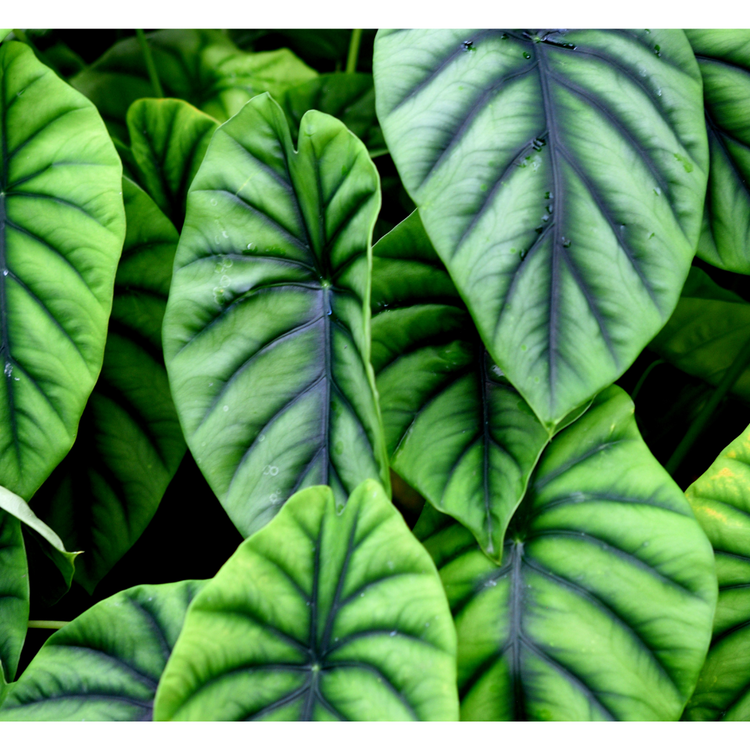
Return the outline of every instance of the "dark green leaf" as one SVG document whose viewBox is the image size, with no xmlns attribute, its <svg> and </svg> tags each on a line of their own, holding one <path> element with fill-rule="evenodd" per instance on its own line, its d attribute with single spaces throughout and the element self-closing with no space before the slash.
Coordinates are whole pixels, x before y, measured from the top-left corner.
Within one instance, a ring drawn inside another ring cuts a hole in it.
<svg viewBox="0 0 750 750">
<path fill-rule="evenodd" d="M 370 479 L 358 487 L 342 510 L 328 487 L 313 487 L 296 494 L 268 526 L 245 541 L 195 600 L 159 688 L 155 708 L 156 720 L 454 720 L 458 718 L 455 672 L 455 633 L 443 591 L 433 565 L 379 485 Z"/>
<path fill-rule="evenodd" d="M 0 704 L 2 704 L 3 686 L 14 679 L 21 651 L 26 635 L 29 611 L 29 589 L 27 564 L 20 522 L 15 516 L 0 507 Z"/>
<path fill-rule="evenodd" d="M 246 537 L 266 524 L 297 489 L 316 484 L 329 484 L 341 503 L 368 476 L 388 484 L 388 466 L 371 365 L 369 298 L 372 230 L 380 204 L 378 175 L 363 144 L 333 117 L 312 111 L 303 118 L 298 153 L 294 150 L 282 109 L 267 94 L 254 98 L 238 115 L 217 130 L 189 193 L 187 216 L 176 257 L 174 277 L 164 324 L 165 354 L 174 399 L 191 452 L 238 529 Z"/>
<path fill-rule="evenodd" d="M 708 161 L 699 69 L 683 31 L 594 31 L 527 33 L 493 30 L 379 31 L 374 58 L 377 111 L 387 142 L 404 184 L 418 206 L 426 230 L 466 303 L 493 358 L 544 423 L 552 426 L 622 374 L 671 314 L 686 277 L 699 235 Z"/>
</svg>

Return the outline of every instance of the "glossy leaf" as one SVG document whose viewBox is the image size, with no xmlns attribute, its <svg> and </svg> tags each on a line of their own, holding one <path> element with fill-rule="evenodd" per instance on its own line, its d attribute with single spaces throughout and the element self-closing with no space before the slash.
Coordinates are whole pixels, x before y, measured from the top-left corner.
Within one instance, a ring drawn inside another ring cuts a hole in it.
<svg viewBox="0 0 750 750">
<path fill-rule="evenodd" d="M 257 97 L 216 132 L 189 193 L 187 216 L 177 253 L 174 276 L 164 324 L 165 355 L 172 391 L 188 445 L 213 489 L 242 535 L 248 536 L 268 522 L 298 488 L 328 483 L 341 503 L 366 477 L 378 479 L 388 487 L 388 466 L 370 359 L 369 297 L 372 229 L 380 206 L 378 176 L 363 144 L 333 117 L 312 111 L 303 117 L 298 153 L 294 150 L 283 111 L 267 94 Z"/>
<path fill-rule="evenodd" d="M 288 50 L 278 50 L 271 52 L 247 53 L 238 49 L 223 32 L 212 30 L 169 29 L 146 35 L 165 96 L 185 100 L 222 122 L 235 114 L 254 95 L 267 91 L 279 97 L 287 87 L 300 84 L 317 74 Z M 72 79 L 71 83 L 96 104 L 112 134 L 127 144 L 128 133 L 125 121 L 128 107 L 138 99 L 154 96 L 140 44 L 134 36 L 117 43 L 92 65 Z"/>
<path fill-rule="evenodd" d="M 123 188 L 128 226 L 122 257 L 116 276 L 114 300 L 102 372 L 83 415 L 75 445 L 33 499 L 34 511 L 60 534 L 70 548 L 86 551 L 77 563 L 76 579 L 91 593 L 100 580 L 137 540 L 150 521 L 183 456 L 186 448 L 172 400 L 162 354 L 161 330 L 178 236 L 173 226 L 141 189 L 125 178 Z"/>
<path fill-rule="evenodd" d="M 29 612 L 29 593 L 28 570 L 20 522 L 15 516 L 0 507 L 0 695 L 0 704 L 2 704 L 3 685 L 14 680 L 19 658 L 26 635 Z"/>
<path fill-rule="evenodd" d="M 203 585 L 203 581 L 185 581 L 171 584 L 137 586 L 118 593 L 96 604 L 50 637 L 15 684 L 0 709 L 0 721 L 147 721 L 152 719 L 154 698 L 158 683 L 180 632 L 188 606 Z"/>
<path fill-rule="evenodd" d="M 750 305 L 737 295 L 718 286 L 700 269 L 692 268 L 675 311 L 664 328 L 648 346 L 661 357 L 688 374 L 701 378 L 716 386 L 750 339 Z M 731 392 L 750 402 L 750 369 L 746 369 L 731 388 Z"/>
<path fill-rule="evenodd" d="M 0 46 L 0 127 L 4 158 L 0 167 L 0 298 L 1 319 L 0 342 L 4 371 L 0 399 L 0 484 L 28 500 L 72 445 L 80 417 L 101 368 L 114 276 L 125 232 L 120 161 L 94 106 L 37 60 L 30 48 L 16 41 Z"/>
<path fill-rule="evenodd" d="M 342 510 L 328 487 L 311 487 L 295 495 L 268 526 L 245 541 L 194 602 L 159 687 L 155 709 L 156 720 L 456 720 L 458 713 L 455 679 L 455 635 L 448 607 L 432 561 L 415 539 L 379 484 L 370 479 L 358 487 Z"/>
<path fill-rule="evenodd" d="M 184 221 L 187 192 L 203 159 L 210 139 L 219 123 L 184 101 L 173 99 L 142 99 L 134 102 L 128 110 L 127 121 L 133 157 L 137 167 L 138 181 L 159 207 L 179 230 Z"/>
<path fill-rule="evenodd" d="M 688 488 L 686 494 L 692 508 L 714 548 L 719 587 L 719 597 L 715 616 L 712 642 L 695 691 L 685 711 L 685 718 L 700 721 L 716 720 L 737 721 L 750 721 L 750 427 L 727 447 L 704 474 Z"/>
<path fill-rule="evenodd" d="M 695 251 L 706 185 L 707 147 L 702 112 L 700 73 L 683 31 L 584 31 L 532 33 L 494 30 L 402 30 L 377 34 L 374 62 L 377 111 L 392 156 L 438 253 L 445 263 L 495 361 L 544 423 L 552 426 L 622 374 L 672 313 Z"/>
<path fill-rule="evenodd" d="M 299 131 L 299 124 L 306 111 L 313 109 L 329 114 L 338 118 L 359 138 L 365 143 L 371 153 L 382 153 L 387 150 L 375 111 L 375 95 L 372 76 L 364 73 L 333 73 L 316 77 L 298 86 L 288 89 L 280 101 L 290 121 L 293 139 L 297 138 Z"/>
<path fill-rule="evenodd" d="M 677 720 L 694 687 L 709 644 L 716 594 L 716 580 L 710 546 L 680 490 L 649 452 L 635 426 L 632 401 L 615 385 L 598 395 L 588 412 L 553 439 L 535 471 L 525 497 L 509 529 L 502 568 L 495 566 L 480 550 L 470 533 L 458 524 L 422 518 L 417 533 L 438 565 L 458 632 L 458 682 L 463 720 Z"/>
<path fill-rule="evenodd" d="M 750 273 L 750 110 L 746 104 L 750 96 L 750 29 L 687 29 L 686 33 L 697 59 L 702 74 L 705 109 L 705 117 L 710 153 L 710 166 L 703 228 L 697 251 L 702 259 L 720 268 L 740 273 Z"/>
<path fill-rule="evenodd" d="M 489 356 L 449 276 L 432 247 L 416 211 L 374 246 L 372 297 L 372 357 L 392 468 L 439 510 L 450 515 L 470 529 L 485 552 L 499 563 L 502 554 L 505 529 L 524 493 L 528 479 L 550 435 Z"/>
</svg>

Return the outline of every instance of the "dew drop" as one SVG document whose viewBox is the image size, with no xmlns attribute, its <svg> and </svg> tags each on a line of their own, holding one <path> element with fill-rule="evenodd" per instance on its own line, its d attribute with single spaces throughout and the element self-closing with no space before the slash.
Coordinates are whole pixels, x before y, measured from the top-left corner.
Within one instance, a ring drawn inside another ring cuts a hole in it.
<svg viewBox="0 0 750 750">
<path fill-rule="evenodd" d="M 397 631 L 395 630 L 394 630 L 390 632 L 390 637 L 395 637 L 397 635 Z"/>
<path fill-rule="evenodd" d="M 224 405 L 223 407 L 223 411 L 226 412 L 228 412 L 229 408 L 228 405 Z"/>
<path fill-rule="evenodd" d="M 13 371 L 13 367 L 10 362 L 6 362 L 4 369 L 4 373 L 7 377 L 11 375 Z"/>
<path fill-rule="evenodd" d="M 255 244 L 251 242 L 246 245 L 247 249 L 249 250 L 253 249 L 254 245 Z"/>
<path fill-rule="evenodd" d="M 523 56 L 526 59 L 530 59 L 531 55 L 529 54 L 531 53 L 525 52 L 524 51 Z"/>
<path fill-rule="evenodd" d="M 265 439 L 265 435 L 262 434 L 258 436 L 258 440 L 259 442 L 263 442 Z"/>
<path fill-rule="evenodd" d="M 231 268 L 233 266 L 233 262 L 231 258 L 225 257 L 223 261 L 223 266 L 227 268 Z"/>
<path fill-rule="evenodd" d="M 564 248 L 569 248 L 572 244 L 571 240 L 565 237 L 562 237 L 562 243 Z"/>
<path fill-rule="evenodd" d="M 654 188 L 654 193 L 658 196 L 662 195 L 661 194 L 661 189 L 657 187 Z"/>
<path fill-rule="evenodd" d="M 210 202 L 212 206 L 216 206 L 217 204 L 217 203 L 216 199 L 211 198 Z"/>
<path fill-rule="evenodd" d="M 222 231 L 222 235 L 224 238 L 228 238 L 229 236 L 225 229 Z"/>
<path fill-rule="evenodd" d="M 462 49 L 465 51 L 470 52 L 474 52 L 476 48 L 475 47 L 473 41 L 469 40 L 462 42 Z"/>
<path fill-rule="evenodd" d="M 220 282 L 221 284 L 225 286 L 229 284 L 231 280 L 229 276 L 225 275 L 221 277 Z"/>
<path fill-rule="evenodd" d="M 279 469 L 277 466 L 270 466 L 269 475 L 274 476 L 278 475 Z"/>
<path fill-rule="evenodd" d="M 496 376 L 500 377 L 504 376 L 504 372 L 497 365 L 493 365 L 491 369 L 492 369 L 492 371 Z"/>
<path fill-rule="evenodd" d="M 8 276 L 9 272 L 8 269 L 4 269 L 3 272 L 3 276 Z"/>
</svg>

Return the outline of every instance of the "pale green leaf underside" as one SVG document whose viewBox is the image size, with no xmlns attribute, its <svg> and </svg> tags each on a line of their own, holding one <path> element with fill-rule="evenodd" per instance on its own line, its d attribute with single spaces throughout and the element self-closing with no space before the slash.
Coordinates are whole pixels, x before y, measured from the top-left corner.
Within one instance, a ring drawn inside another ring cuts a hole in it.
<svg viewBox="0 0 750 750">
<path fill-rule="evenodd" d="M 126 178 L 122 181 L 128 227 L 121 261 L 117 271 L 112 312 L 101 374 L 84 412 L 74 446 L 32 500 L 35 512 L 59 533 L 69 547 L 86 552 L 77 562 L 76 579 L 90 592 L 139 537 L 151 519 L 184 454 L 186 448 L 171 395 L 161 347 L 161 327 L 169 289 L 178 233 L 145 192 Z"/>
<path fill-rule="evenodd" d="M 190 450 L 239 531 L 246 536 L 264 526 L 297 489 L 316 484 L 330 485 L 340 503 L 367 477 L 388 483 L 388 465 L 369 356 L 370 332 L 369 296 L 372 230 L 380 204 L 378 176 L 363 144 L 336 119 L 315 111 L 304 115 L 298 153 L 294 150 L 284 113 L 271 97 L 264 95 L 254 98 L 239 114 L 216 131 L 189 194 L 187 216 L 177 253 L 174 276 L 164 324 L 165 354 L 173 396 Z"/>
<path fill-rule="evenodd" d="M 717 720 L 736 721 L 750 721 L 750 427 L 727 446 L 703 475 L 689 487 L 686 493 L 692 508 L 714 548 L 719 587 L 719 597 L 715 616 L 712 642 L 695 691 L 685 711 L 685 719 L 701 721 Z"/>
<path fill-rule="evenodd" d="M 311 487 L 295 495 L 269 525 L 245 541 L 195 600 L 158 690 L 155 711 L 156 720 L 457 720 L 458 712 L 455 677 L 455 633 L 447 603 L 433 564 L 376 481 L 368 480 L 356 489 L 342 510 L 328 487 Z"/>
<path fill-rule="evenodd" d="M 154 698 L 160 678 L 180 632 L 188 606 L 203 585 L 203 581 L 186 581 L 172 584 L 138 586 L 121 592 L 98 603 L 51 636 L 16 683 L 12 685 L 8 697 L 0 709 L 0 721 L 148 721 L 152 719 Z"/>
<path fill-rule="evenodd" d="M 0 138 L 3 157 L 0 172 L 0 364 L 3 368 L 0 397 L 0 483 L 28 500 L 72 445 L 79 419 L 101 367 L 115 271 L 125 232 L 120 162 L 95 107 L 38 61 L 29 47 L 18 42 L 7 42 L 0 49 Z"/>
<path fill-rule="evenodd" d="M 463 297 L 491 355 L 546 425 L 554 425 L 623 373 L 672 312 L 695 251 L 706 184 L 707 146 L 703 122 L 700 74 L 683 31 L 591 31 L 526 33 L 496 30 L 380 31 L 376 40 L 374 66 L 378 113 L 389 148 L 407 190 L 419 207 L 424 226 Z"/>
<path fill-rule="evenodd" d="M 0 624 L 0 701 L 1 705 L 4 684 L 13 681 L 26 634 L 29 611 L 29 592 L 28 569 L 20 522 L 16 516 L 0 508 Z"/>
<path fill-rule="evenodd" d="M 614 385 L 599 395 L 585 415 L 554 438 L 534 472 L 525 498 L 509 528 L 502 568 L 486 559 L 466 529 L 426 517 L 415 530 L 435 559 L 450 602 L 458 633 L 458 681 L 462 720 L 677 720 L 695 684 L 709 644 L 717 587 L 710 546 L 679 489 L 648 451 L 635 426 L 632 401 Z"/>
</svg>

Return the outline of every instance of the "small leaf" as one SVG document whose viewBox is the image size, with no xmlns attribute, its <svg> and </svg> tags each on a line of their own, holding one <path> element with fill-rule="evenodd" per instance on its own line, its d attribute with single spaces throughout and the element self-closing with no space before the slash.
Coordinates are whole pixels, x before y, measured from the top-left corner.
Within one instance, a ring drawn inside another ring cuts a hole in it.
<svg viewBox="0 0 750 750">
<path fill-rule="evenodd" d="M 342 510 L 329 487 L 311 487 L 295 495 L 267 527 L 247 539 L 196 599 L 187 616 L 185 626 L 159 686 L 155 708 L 156 720 L 456 720 L 458 707 L 455 680 L 455 630 L 434 566 L 376 481 L 369 480 L 358 487 Z"/>
<path fill-rule="evenodd" d="M 0 705 L 5 684 L 10 682 L 14 679 L 20 655 L 26 635 L 29 612 L 29 593 L 28 568 L 19 518 L 0 507 L 0 624 Z"/>
<path fill-rule="evenodd" d="M 96 604 L 50 637 L 18 680 L 11 686 L 9 695 L 0 709 L 0 721 L 149 721 L 153 714 L 153 703 L 158 683 L 179 633 L 189 604 L 203 585 L 203 581 L 186 581 L 172 584 L 138 586 L 125 590 Z"/>
<path fill-rule="evenodd" d="M 684 718 L 696 721 L 750 721 L 750 427 L 724 449 L 707 471 L 687 489 L 686 494 L 692 508 L 714 548 L 719 587 L 719 596 L 714 622 L 712 642 L 696 688 L 686 708 Z"/>
</svg>

